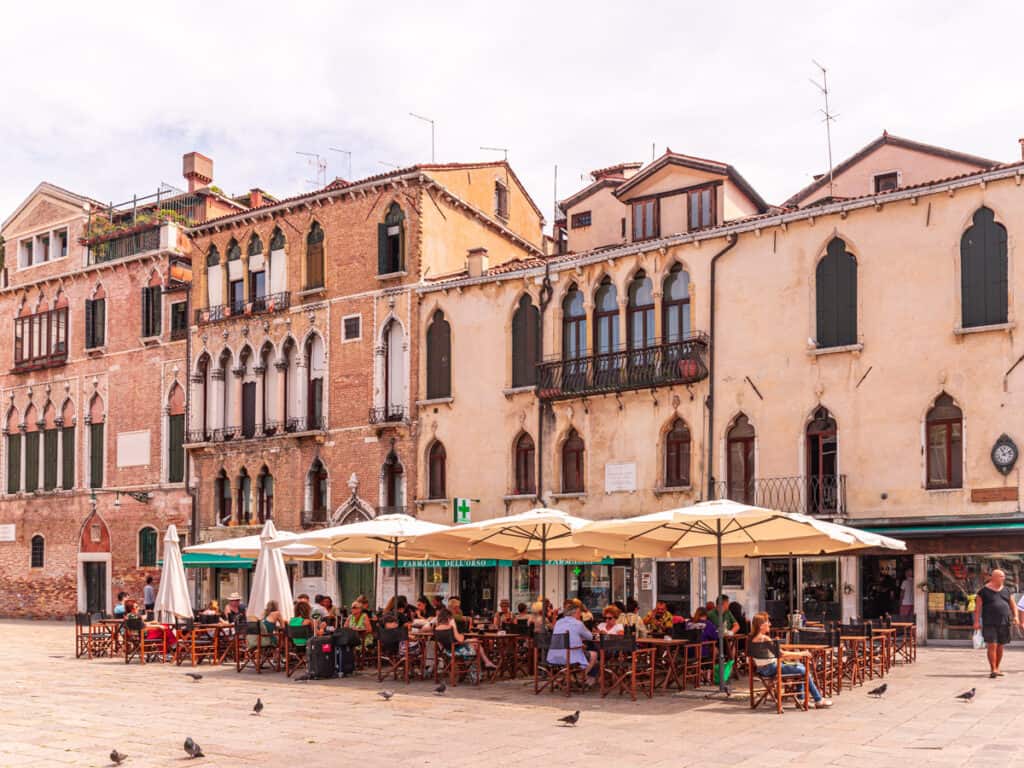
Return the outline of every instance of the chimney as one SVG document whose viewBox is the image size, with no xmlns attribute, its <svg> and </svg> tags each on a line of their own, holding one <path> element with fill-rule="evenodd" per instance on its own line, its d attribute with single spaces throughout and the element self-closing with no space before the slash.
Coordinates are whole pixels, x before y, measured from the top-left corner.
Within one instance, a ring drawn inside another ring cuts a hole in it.
<svg viewBox="0 0 1024 768">
<path fill-rule="evenodd" d="M 213 160 L 197 152 L 191 152 L 183 155 L 183 176 L 188 182 L 188 190 L 191 194 L 198 188 L 209 185 L 213 179 Z"/>
<path fill-rule="evenodd" d="M 1024 138 L 1021 138 L 1018 140 L 1020 145 L 1021 149 L 1022 160 L 1024 160 Z"/>
<path fill-rule="evenodd" d="M 478 247 L 469 250 L 467 258 L 467 270 L 470 278 L 481 277 L 488 269 L 488 252 L 486 248 Z"/>
<path fill-rule="evenodd" d="M 249 201 L 249 208 L 256 208 L 264 205 L 263 193 L 261 189 L 257 188 L 253 188 L 250 190 Z"/>
</svg>

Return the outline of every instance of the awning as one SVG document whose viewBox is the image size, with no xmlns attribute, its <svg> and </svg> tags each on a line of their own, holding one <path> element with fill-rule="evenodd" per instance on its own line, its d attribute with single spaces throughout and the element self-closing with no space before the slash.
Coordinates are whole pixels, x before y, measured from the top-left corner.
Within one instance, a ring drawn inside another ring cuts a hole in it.
<svg viewBox="0 0 1024 768">
<path fill-rule="evenodd" d="M 194 553 L 184 553 L 182 557 L 184 568 L 207 568 L 240 569 L 251 570 L 254 566 L 255 560 L 238 556 Z"/>
<path fill-rule="evenodd" d="M 547 565 L 575 566 L 594 565 L 613 565 L 615 561 L 612 557 L 606 557 L 599 560 L 588 561 L 568 560 L 547 560 Z M 529 565 L 543 565 L 545 561 L 537 560 L 530 560 Z"/>
<path fill-rule="evenodd" d="M 938 535 L 956 533 L 988 534 L 1011 533 L 1019 533 L 1024 532 L 1024 522 L 965 522 L 954 524 L 929 524 L 883 527 L 866 527 L 862 530 L 889 536 L 901 536 L 905 537 Z"/>
<path fill-rule="evenodd" d="M 446 567 L 477 568 L 501 566 L 506 567 L 513 565 L 513 561 L 506 560 L 488 559 L 444 560 L 400 560 L 398 562 L 398 568 L 442 568 Z M 394 567 L 394 560 L 381 560 L 381 567 L 390 568 Z"/>
</svg>

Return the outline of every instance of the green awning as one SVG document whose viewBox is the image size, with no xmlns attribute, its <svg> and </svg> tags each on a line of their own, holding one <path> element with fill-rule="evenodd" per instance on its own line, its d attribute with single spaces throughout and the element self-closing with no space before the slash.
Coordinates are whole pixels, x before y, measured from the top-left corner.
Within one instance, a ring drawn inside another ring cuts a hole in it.
<svg viewBox="0 0 1024 768">
<path fill-rule="evenodd" d="M 182 557 L 184 568 L 208 568 L 239 569 L 252 570 L 256 560 L 233 555 L 227 555 L 196 553 L 184 553 Z"/>
<path fill-rule="evenodd" d="M 577 566 L 578 565 L 614 565 L 614 558 L 606 557 L 599 560 L 589 561 L 567 560 L 547 560 L 547 565 Z M 529 565 L 542 565 L 545 561 L 537 560 L 530 560 Z"/>
<path fill-rule="evenodd" d="M 450 567 L 469 568 L 502 566 L 507 567 L 513 565 L 512 561 L 505 560 L 487 559 L 445 560 L 400 560 L 398 562 L 398 568 L 437 568 Z M 394 567 L 394 560 L 381 560 L 381 566 L 387 568 Z"/>
<path fill-rule="evenodd" d="M 922 536 L 955 533 L 990 533 L 994 534 L 1010 532 L 1024 532 L 1024 522 L 981 522 L 975 523 L 966 522 L 954 524 L 931 524 L 883 527 L 868 527 L 863 530 L 889 536 Z"/>
</svg>

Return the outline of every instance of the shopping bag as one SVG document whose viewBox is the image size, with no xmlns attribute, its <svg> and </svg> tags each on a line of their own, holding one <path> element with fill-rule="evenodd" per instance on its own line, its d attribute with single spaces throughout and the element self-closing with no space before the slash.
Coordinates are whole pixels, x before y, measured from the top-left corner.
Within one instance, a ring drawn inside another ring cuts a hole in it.
<svg viewBox="0 0 1024 768">
<path fill-rule="evenodd" d="M 977 651 L 985 646 L 983 635 L 981 630 L 976 630 L 972 636 L 972 640 L 973 648 Z"/>
<path fill-rule="evenodd" d="M 715 666 L 714 673 L 714 677 L 713 681 L 716 685 L 720 683 L 719 676 L 719 670 L 722 669 L 724 674 L 725 681 L 728 681 L 731 677 L 734 665 L 734 660 L 728 660 L 723 664 Z"/>
</svg>

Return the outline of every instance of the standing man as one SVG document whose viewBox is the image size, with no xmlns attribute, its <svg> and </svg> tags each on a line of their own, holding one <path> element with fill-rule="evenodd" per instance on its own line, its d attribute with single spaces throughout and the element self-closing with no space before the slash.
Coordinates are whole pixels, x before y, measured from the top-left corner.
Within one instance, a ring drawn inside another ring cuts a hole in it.
<svg viewBox="0 0 1024 768">
<path fill-rule="evenodd" d="M 740 625 L 729 609 L 730 605 L 730 600 L 727 595 L 723 594 L 719 596 L 717 609 L 708 612 L 708 620 L 714 623 L 719 632 L 724 635 L 736 634 L 740 630 Z"/>
<path fill-rule="evenodd" d="M 913 570 L 908 568 L 905 572 L 905 577 L 901 585 L 901 592 L 899 614 L 901 616 L 909 616 L 914 614 L 914 599 Z"/>
<path fill-rule="evenodd" d="M 143 602 L 146 614 L 147 620 L 152 620 L 156 594 L 153 585 L 153 578 L 151 575 L 146 577 L 146 583 L 144 589 Z"/>
<path fill-rule="evenodd" d="M 1019 626 L 1019 613 L 1010 591 L 1005 585 L 1005 572 L 999 569 L 994 569 L 989 580 L 977 593 L 973 628 L 976 632 L 981 627 L 986 645 L 991 678 L 1001 677 L 1000 665 L 1003 657 L 1003 646 L 1010 642 L 1011 616 L 1013 625 Z"/>
</svg>

